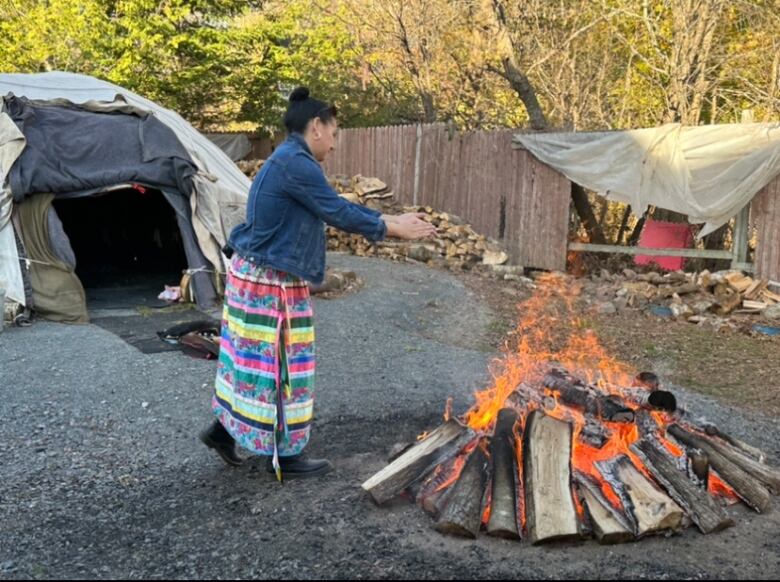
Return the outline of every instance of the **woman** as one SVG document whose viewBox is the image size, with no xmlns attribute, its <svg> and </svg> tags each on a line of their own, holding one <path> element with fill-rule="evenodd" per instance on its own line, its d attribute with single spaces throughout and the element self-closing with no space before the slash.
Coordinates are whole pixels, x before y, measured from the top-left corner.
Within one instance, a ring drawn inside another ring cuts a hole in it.
<svg viewBox="0 0 780 582">
<path fill-rule="evenodd" d="M 308 89 L 301 87 L 292 92 L 284 121 L 290 137 L 269 157 L 252 183 L 247 208 L 247 221 L 233 230 L 229 243 L 234 252 L 227 279 L 220 356 L 212 407 L 218 419 L 201 436 L 201 440 L 231 466 L 243 463 L 236 452 L 235 443 L 255 454 L 268 457 L 267 470 L 278 475 L 307 477 L 324 474 L 333 468 L 327 460 L 306 459 L 301 453 L 308 442 L 313 411 L 313 390 L 315 363 L 312 305 L 307 282 L 321 283 L 325 270 L 325 223 L 378 242 L 388 236 L 406 239 L 434 237 L 436 229 L 416 214 L 389 216 L 344 200 L 329 186 L 320 164 L 334 149 L 338 127 L 336 107 L 310 97 Z"/>
</svg>

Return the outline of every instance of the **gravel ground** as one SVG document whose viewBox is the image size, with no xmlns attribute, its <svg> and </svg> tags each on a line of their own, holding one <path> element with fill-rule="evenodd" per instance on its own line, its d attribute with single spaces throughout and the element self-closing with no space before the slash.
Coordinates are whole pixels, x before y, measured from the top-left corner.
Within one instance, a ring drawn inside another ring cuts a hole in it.
<svg viewBox="0 0 780 582">
<path fill-rule="evenodd" d="M 2 389 L 0 528 L 0 579 L 47 578 L 518 578 L 777 578 L 780 574 L 780 518 L 776 512 L 761 517 L 735 507 L 738 527 L 706 538 L 691 530 L 672 539 L 658 538 L 622 546 L 602 547 L 593 542 L 540 547 L 482 538 L 475 542 L 442 537 L 431 529 L 431 520 L 419 509 L 403 501 L 378 509 L 362 495 L 358 484 L 382 467 L 388 448 L 438 424 L 447 396 L 455 397 L 455 411 L 465 410 L 472 391 L 488 382 L 487 366 L 494 353 L 486 346 L 494 323 L 490 310 L 451 275 L 414 266 L 336 255 L 330 264 L 356 270 L 367 284 L 358 294 L 316 303 L 318 346 L 317 415 L 310 453 L 330 457 L 337 470 L 322 479 L 276 484 L 256 459 L 239 469 L 227 468 L 195 438 L 210 419 L 208 401 L 216 364 L 173 353 L 144 355 L 101 327 L 39 323 L 28 329 L 9 329 L 0 334 L 0 385 Z M 706 397 L 682 391 L 684 401 L 725 428 L 780 458 L 780 432 L 775 419 L 722 406 Z"/>
</svg>

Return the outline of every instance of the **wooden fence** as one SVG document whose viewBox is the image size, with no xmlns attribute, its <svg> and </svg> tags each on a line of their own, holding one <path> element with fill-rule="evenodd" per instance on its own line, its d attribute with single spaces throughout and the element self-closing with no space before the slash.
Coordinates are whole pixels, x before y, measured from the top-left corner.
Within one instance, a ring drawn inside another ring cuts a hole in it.
<svg viewBox="0 0 780 582">
<path fill-rule="evenodd" d="M 408 205 L 428 206 L 464 217 L 477 231 L 499 240 L 506 245 L 514 262 L 526 266 L 554 270 L 565 269 L 571 184 L 565 177 L 538 161 L 526 151 L 511 148 L 513 130 L 453 133 L 445 124 L 400 126 L 341 130 L 336 152 L 327 160 L 325 167 L 328 174 L 362 175 L 379 177 L 394 190 L 399 201 Z"/>
</svg>

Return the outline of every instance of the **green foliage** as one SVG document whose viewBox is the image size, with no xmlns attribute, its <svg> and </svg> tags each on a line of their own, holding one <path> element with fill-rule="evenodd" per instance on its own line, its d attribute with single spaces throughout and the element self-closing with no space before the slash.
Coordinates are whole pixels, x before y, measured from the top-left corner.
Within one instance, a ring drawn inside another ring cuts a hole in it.
<svg viewBox="0 0 780 582">
<path fill-rule="evenodd" d="M 8 72 L 72 71 L 91 75 L 117 83 L 175 110 L 201 128 L 279 132 L 287 94 L 295 85 L 306 84 L 317 97 L 338 104 L 343 126 L 366 126 L 420 121 L 433 118 L 467 129 L 520 126 L 528 117 L 519 96 L 502 75 L 502 45 L 492 22 L 491 2 L 476 0 L 288 0 L 0 0 L 0 70 Z M 526 73 L 552 126 L 582 129 L 626 128 L 656 125 L 668 119 L 673 103 L 685 103 L 689 118 L 703 122 L 738 122 L 743 108 L 753 109 L 756 119 L 777 119 L 780 108 L 780 36 L 780 0 L 738 0 L 724 3 L 698 95 L 679 88 L 680 60 L 674 61 L 681 35 L 674 23 L 681 0 L 560 0 L 526 0 L 522 3 L 505 2 L 507 32 L 519 66 Z"/>
</svg>

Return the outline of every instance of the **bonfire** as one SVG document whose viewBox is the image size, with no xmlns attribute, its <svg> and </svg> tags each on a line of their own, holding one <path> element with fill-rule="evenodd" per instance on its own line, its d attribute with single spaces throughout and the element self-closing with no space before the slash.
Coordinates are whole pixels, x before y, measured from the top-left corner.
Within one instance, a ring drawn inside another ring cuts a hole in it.
<svg viewBox="0 0 780 582">
<path fill-rule="evenodd" d="M 550 275 L 540 279 L 536 294 L 518 307 L 521 316 L 514 336 L 495 365 L 491 386 L 475 394 L 475 403 L 462 417 L 452 417 L 448 404 L 443 424 L 423 435 L 362 486 L 378 505 L 405 494 L 434 517 L 437 531 L 474 538 L 480 533 L 536 543 L 594 537 L 604 544 L 631 541 L 650 535 L 676 533 L 692 525 L 707 535 L 734 525 L 727 506 L 742 502 L 761 514 L 769 509 L 772 495 L 780 494 L 780 472 L 766 464 L 766 457 L 760 450 L 722 432 L 716 426 L 694 418 L 652 372 L 639 372 L 613 358 L 576 315 L 579 288 L 566 277 Z"/>
</svg>

